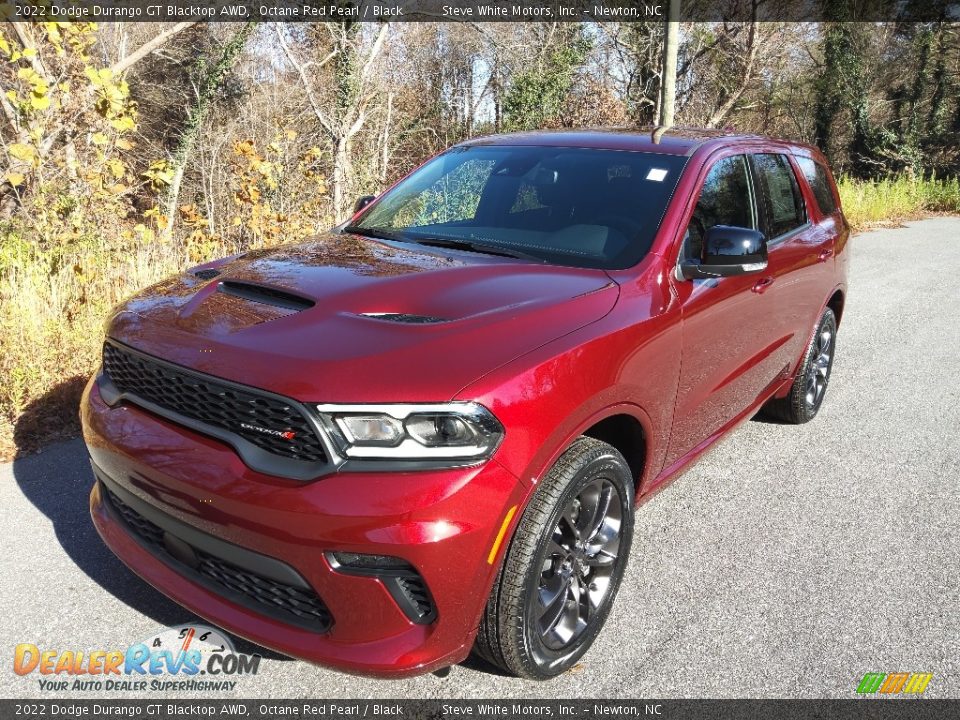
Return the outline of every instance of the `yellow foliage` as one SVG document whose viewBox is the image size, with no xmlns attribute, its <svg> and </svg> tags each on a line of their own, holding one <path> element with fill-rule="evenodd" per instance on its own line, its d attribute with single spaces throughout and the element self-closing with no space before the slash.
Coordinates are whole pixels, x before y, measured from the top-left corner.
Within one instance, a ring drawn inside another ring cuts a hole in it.
<svg viewBox="0 0 960 720">
<path fill-rule="evenodd" d="M 148 170 L 143 173 L 143 177 L 148 183 L 153 190 L 160 190 L 168 186 L 173 179 L 174 171 L 166 160 L 159 160 L 154 162 L 149 166 Z"/>
<path fill-rule="evenodd" d="M 112 158 L 107 162 L 107 166 L 114 178 L 122 178 L 126 171 L 126 167 L 122 161 L 116 158 Z"/>
<path fill-rule="evenodd" d="M 296 131 L 281 126 L 264 144 L 246 139 L 234 145 L 226 180 L 233 206 L 219 211 L 215 225 L 202 208 L 188 203 L 178 208 L 175 226 L 171 229 L 162 207 L 175 170 L 166 159 L 151 162 L 144 171 L 128 153 L 135 148 L 138 114 L 127 84 L 91 59 L 96 27 L 89 23 L 41 23 L 32 27 L 50 78 L 41 76 L 0 29 L 0 73 L 11 80 L 3 92 L 17 113 L 23 131 L 8 143 L 0 158 L 20 163 L 0 176 L 18 189 L 19 211 L 0 226 L 0 451 L 15 421 L 29 405 L 67 380 L 90 374 L 98 361 L 103 319 L 111 307 L 137 290 L 194 264 L 255 247 L 298 241 L 332 224 L 320 149 L 298 147 Z"/>
<path fill-rule="evenodd" d="M 38 159 L 35 148 L 33 146 L 20 143 L 13 143 L 8 148 L 9 154 L 14 158 L 23 162 L 32 163 Z"/>
</svg>

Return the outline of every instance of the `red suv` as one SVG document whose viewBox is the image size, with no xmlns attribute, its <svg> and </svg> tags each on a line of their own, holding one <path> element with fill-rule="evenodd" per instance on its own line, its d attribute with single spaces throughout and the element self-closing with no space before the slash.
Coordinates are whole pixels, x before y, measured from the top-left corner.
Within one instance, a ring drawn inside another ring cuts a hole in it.
<svg viewBox="0 0 960 720">
<path fill-rule="evenodd" d="M 353 672 L 395 676 L 438 670 L 463 660 L 473 650 L 510 673 L 540 680 L 565 671 L 588 649 L 607 617 L 626 566 L 636 506 L 738 423 L 763 408 L 784 422 L 803 423 L 816 416 L 827 388 L 846 289 L 848 231 L 824 157 L 811 147 L 759 137 L 700 132 L 576 131 L 517 134 L 470 140 L 441 153 L 376 199 L 362 198 L 349 224 L 305 242 L 255 251 L 200 266 L 150 288 L 120 307 L 109 322 L 101 371 L 90 381 L 81 407 L 84 431 L 96 478 L 91 497 L 92 518 L 106 544 L 146 581 L 205 619 L 279 652 Z"/>
</svg>

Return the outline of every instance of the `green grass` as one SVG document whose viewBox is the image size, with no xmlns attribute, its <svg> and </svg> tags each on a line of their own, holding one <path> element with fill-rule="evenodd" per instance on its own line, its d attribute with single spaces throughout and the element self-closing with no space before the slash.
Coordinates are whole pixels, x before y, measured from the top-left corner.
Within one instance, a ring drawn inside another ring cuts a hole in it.
<svg viewBox="0 0 960 720">
<path fill-rule="evenodd" d="M 855 230 L 873 225 L 915 218 L 932 213 L 960 213 L 960 182 L 959 178 L 942 179 L 934 178 L 915 178 L 902 176 L 883 180 L 861 181 L 841 176 L 838 186 L 845 215 Z"/>
</svg>

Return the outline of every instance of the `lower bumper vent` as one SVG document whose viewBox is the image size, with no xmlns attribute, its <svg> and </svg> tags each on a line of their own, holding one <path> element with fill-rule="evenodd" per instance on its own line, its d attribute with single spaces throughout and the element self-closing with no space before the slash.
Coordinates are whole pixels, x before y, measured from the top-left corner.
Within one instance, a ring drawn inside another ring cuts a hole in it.
<svg viewBox="0 0 960 720">
<path fill-rule="evenodd" d="M 408 575 L 397 576 L 396 581 L 400 591 L 406 599 L 405 608 L 409 617 L 419 623 L 426 623 L 432 621 L 435 617 L 435 609 L 423 578 L 414 572 Z"/>
<path fill-rule="evenodd" d="M 393 556 L 364 554 L 348 552 L 329 552 L 327 556 L 328 562 L 336 571 L 346 574 L 377 578 L 382 582 L 405 615 L 413 622 L 419 624 L 431 624 L 437 619 L 437 610 L 426 583 L 423 578 L 413 566 L 404 560 Z"/>
</svg>

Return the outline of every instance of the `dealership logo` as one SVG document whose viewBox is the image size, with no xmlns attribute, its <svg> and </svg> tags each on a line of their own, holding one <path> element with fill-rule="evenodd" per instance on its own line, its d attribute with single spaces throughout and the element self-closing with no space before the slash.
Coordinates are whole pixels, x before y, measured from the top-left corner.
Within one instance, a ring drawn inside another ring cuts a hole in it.
<svg viewBox="0 0 960 720">
<path fill-rule="evenodd" d="M 855 691 L 860 694 L 872 694 L 879 693 L 889 695 L 901 694 L 906 695 L 917 695 L 922 694 L 933 677 L 933 673 L 917 673 L 898 672 L 894 673 L 866 673 Z"/>
<path fill-rule="evenodd" d="M 90 650 L 41 648 L 32 643 L 20 643 L 14 648 L 13 671 L 19 676 L 36 678 L 41 691 L 95 691 L 99 692 L 162 691 L 209 691 L 213 693 L 234 690 L 241 676 L 258 674 L 261 656 L 237 652 L 231 639 L 219 630 L 205 625 L 194 624 L 164 629 L 124 649 L 98 649 Z"/>
<path fill-rule="evenodd" d="M 241 428 L 252 430 L 261 433 L 275 436 L 290 440 L 294 439 L 297 434 L 293 431 L 280 431 L 266 428 L 246 423 L 241 423 Z"/>
</svg>

